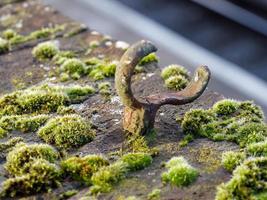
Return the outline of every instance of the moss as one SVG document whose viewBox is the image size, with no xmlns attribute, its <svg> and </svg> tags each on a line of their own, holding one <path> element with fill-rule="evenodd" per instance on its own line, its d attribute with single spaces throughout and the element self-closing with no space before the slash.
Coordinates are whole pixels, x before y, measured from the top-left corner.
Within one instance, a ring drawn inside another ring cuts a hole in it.
<svg viewBox="0 0 267 200">
<path fill-rule="evenodd" d="M 8 41 L 2 38 L 0 38 L 0 54 L 5 53 L 9 51 L 9 46 Z"/>
<path fill-rule="evenodd" d="M 166 163 L 166 168 L 169 170 L 166 172 L 162 173 L 162 181 L 166 183 L 170 182 L 172 184 L 170 185 L 175 185 L 178 187 L 182 186 L 186 186 L 195 181 L 198 175 L 198 174 L 197 170 L 188 164 L 186 160 L 182 157 L 181 156 L 179 157 L 174 157 L 171 159 Z"/>
<path fill-rule="evenodd" d="M 147 195 L 147 199 L 150 200 L 159 200 L 160 199 L 160 195 L 161 191 L 160 189 L 154 189 Z"/>
<path fill-rule="evenodd" d="M 201 132 L 202 128 L 202 125 L 205 124 L 213 122 L 215 118 L 214 114 L 212 112 L 208 112 L 204 110 L 200 109 L 192 109 L 185 114 L 181 125 L 183 129 L 183 131 L 187 134 L 197 135 Z"/>
<path fill-rule="evenodd" d="M 61 194 L 60 194 L 59 198 L 60 200 L 65 199 L 67 199 L 77 194 L 79 191 L 75 189 L 71 189 L 73 190 L 68 190 Z"/>
<path fill-rule="evenodd" d="M 8 132 L 4 129 L 1 127 L 0 128 L 0 139 L 1 139 L 7 136 Z M 1 126 L 1 125 L 0 124 L 0 126 Z"/>
<path fill-rule="evenodd" d="M 265 138 L 265 140 L 260 142 L 249 144 L 246 149 L 247 149 L 248 153 L 253 156 L 265 156 L 266 158 L 267 154 L 267 138 Z"/>
<path fill-rule="evenodd" d="M 154 62 L 158 62 L 159 60 L 159 59 L 155 53 L 152 53 L 148 55 L 143 58 L 142 59 L 142 60 L 137 64 L 141 66 L 146 64 Z"/>
<path fill-rule="evenodd" d="M 167 88 L 177 90 L 179 91 L 185 88 L 189 82 L 186 78 L 180 75 L 174 75 L 176 76 L 172 76 L 165 80 L 165 84 Z"/>
<path fill-rule="evenodd" d="M 69 80 L 70 78 L 69 74 L 67 73 L 61 73 L 60 76 L 60 80 L 61 82 L 65 82 Z"/>
<path fill-rule="evenodd" d="M 181 76 L 185 78 L 186 78 L 190 77 L 188 76 L 188 72 L 184 67 L 179 65 L 173 65 L 175 64 L 171 65 L 170 65 L 164 68 L 161 73 L 161 77 L 165 80 L 171 77 L 172 76 Z"/>
<path fill-rule="evenodd" d="M 18 130 L 22 132 L 33 132 L 38 130 L 38 128 L 42 126 L 48 120 L 50 116 L 42 114 L 42 115 L 31 116 L 29 115 L 16 115 L 4 116 L 1 118 L 0 119 L 0 126 L 6 130 L 10 131 L 14 130 Z"/>
<path fill-rule="evenodd" d="M 113 185 L 118 183 L 121 180 L 125 178 L 127 171 L 127 166 L 124 162 L 120 162 L 118 161 L 108 166 L 102 167 L 98 172 L 94 173 L 91 179 L 93 184 L 93 186 L 91 189 L 91 193 L 98 194 L 96 193 L 104 192 L 108 192 L 112 189 Z"/>
<path fill-rule="evenodd" d="M 58 180 L 60 175 L 60 171 L 58 167 L 54 164 L 51 163 L 44 159 L 35 159 L 31 164 L 31 165 L 27 174 L 22 174 L 21 176 L 17 176 L 13 178 L 10 178 L 3 182 L 2 186 L 1 195 L 1 196 L 8 197 L 13 197 L 17 195 L 27 195 L 37 193 L 43 191 L 47 191 L 51 188 L 56 186 L 59 184 Z"/>
<path fill-rule="evenodd" d="M 33 31 L 35 32 L 30 33 L 29 38 L 32 39 L 36 39 L 47 38 L 51 36 L 54 36 L 55 33 L 60 31 L 64 30 L 64 26 L 60 25 L 62 26 L 57 26 L 53 28 L 43 28 L 39 30 Z"/>
<path fill-rule="evenodd" d="M 67 86 L 63 88 L 63 90 L 67 96 L 68 96 L 72 103 L 73 102 L 80 102 L 84 100 L 90 95 L 94 93 L 95 93 L 95 89 L 91 86 L 86 86 L 75 85 L 71 86 Z"/>
<path fill-rule="evenodd" d="M 46 42 L 44 42 L 39 44 L 35 47 L 33 48 L 32 53 L 34 57 L 41 61 L 44 60 L 52 59 L 59 51 L 59 50 L 55 43 L 50 41 Z"/>
<path fill-rule="evenodd" d="M 224 168 L 231 172 L 232 171 L 240 164 L 245 160 L 246 156 L 244 152 L 237 152 L 231 151 L 227 151 L 222 154 L 222 164 Z"/>
<path fill-rule="evenodd" d="M 246 160 L 234 170 L 232 179 L 225 184 L 223 184 L 219 185 L 217 189 L 216 200 L 235 199 L 252 199 L 252 198 L 255 194 L 260 193 L 266 191 L 266 184 L 267 176 L 266 178 L 267 166 L 267 157 L 258 157 L 256 158 L 249 158 Z"/>
<path fill-rule="evenodd" d="M 13 46 L 21 44 L 26 42 L 30 40 L 26 37 L 18 34 L 13 37 L 9 39 L 9 43 L 11 47 L 12 46 L 13 48 Z"/>
<path fill-rule="evenodd" d="M 102 82 L 98 84 L 98 89 L 100 94 L 105 95 L 110 95 L 110 89 L 111 85 L 110 82 Z"/>
<path fill-rule="evenodd" d="M 104 156 L 96 155 L 86 155 L 88 156 L 80 157 L 71 157 L 61 162 L 61 165 L 62 169 L 66 175 L 70 175 L 73 178 L 80 181 L 84 182 L 89 185 L 91 184 L 91 178 L 93 174 L 94 173 L 98 171 L 100 167 L 106 166 L 109 164 L 108 160 L 103 157 Z"/>
<path fill-rule="evenodd" d="M 17 175 L 22 175 L 29 172 L 29 171 L 32 166 L 32 162 L 37 159 L 44 159 L 52 163 L 56 160 L 59 156 L 57 152 L 54 148 L 49 145 L 43 144 L 35 144 L 27 145 L 23 143 L 19 143 L 9 152 L 6 158 L 5 168 L 8 172 L 14 176 Z"/>
<path fill-rule="evenodd" d="M 76 56 L 76 54 L 74 52 L 70 51 L 61 51 L 57 53 L 53 58 L 53 63 L 55 63 L 57 65 L 61 65 L 67 60 L 71 58 L 75 58 Z"/>
<path fill-rule="evenodd" d="M 85 64 L 80 60 L 76 58 L 72 58 L 68 59 L 64 62 L 63 63 L 60 67 L 61 71 L 68 73 L 72 78 L 77 79 L 77 75 L 80 76 L 82 76 L 85 72 Z"/>
<path fill-rule="evenodd" d="M 57 114 L 61 115 L 72 114 L 76 114 L 76 110 L 71 106 L 65 107 L 67 106 L 59 106 L 57 110 Z"/>
<path fill-rule="evenodd" d="M 16 31 L 15 31 L 12 29 L 6 29 L 2 34 L 3 38 L 7 40 L 9 40 L 17 35 Z"/>
<path fill-rule="evenodd" d="M 129 138 L 128 136 L 127 143 L 128 143 L 127 146 L 128 146 L 130 151 L 134 152 L 138 152 L 149 153 L 151 151 L 148 145 L 145 137 L 143 136 L 130 136 Z"/>
<path fill-rule="evenodd" d="M 129 171 L 135 171 L 143 169 L 150 165 L 152 162 L 152 158 L 149 154 L 145 153 L 129 153 L 124 155 L 123 155 L 121 159 L 123 162 L 127 164 L 127 169 L 128 167 Z"/>
<path fill-rule="evenodd" d="M 192 142 L 194 138 L 193 135 L 189 134 L 187 135 L 185 135 L 183 139 L 180 141 L 178 145 L 180 146 L 178 147 L 184 147 L 188 145 L 188 143 Z"/>
<path fill-rule="evenodd" d="M 73 114 L 74 115 L 70 115 L 60 116 L 50 119 L 45 126 L 44 126 L 38 130 L 38 136 L 39 136 L 48 143 L 53 144 L 60 148 L 64 148 L 68 149 L 72 147 L 79 147 L 93 140 L 95 133 L 91 128 L 90 124 L 84 120 L 81 116 Z"/>
<path fill-rule="evenodd" d="M 264 192 L 261 192 L 258 194 L 253 195 L 252 198 L 254 200 L 266 200 L 267 198 L 267 191 L 262 191 Z"/>
<path fill-rule="evenodd" d="M 218 115 L 229 115 L 235 113 L 239 107 L 239 103 L 238 102 L 233 100 L 225 99 L 226 100 L 222 100 L 218 102 L 213 105 L 213 111 Z"/>
<path fill-rule="evenodd" d="M 15 137 L 10 139 L 6 142 L 4 142 L 0 143 L 0 158 L 4 158 L 9 151 L 11 151 L 14 146 L 19 143 L 24 141 L 22 137 Z"/>
<path fill-rule="evenodd" d="M 100 42 L 96 40 L 94 40 L 89 43 L 89 47 L 92 49 L 97 48 L 100 44 Z"/>
</svg>

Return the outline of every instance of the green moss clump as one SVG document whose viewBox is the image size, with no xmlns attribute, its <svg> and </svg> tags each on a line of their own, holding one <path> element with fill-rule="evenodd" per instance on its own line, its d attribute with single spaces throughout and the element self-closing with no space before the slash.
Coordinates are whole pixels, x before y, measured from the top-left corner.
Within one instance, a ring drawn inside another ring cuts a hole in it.
<svg viewBox="0 0 267 200">
<path fill-rule="evenodd" d="M 186 78 L 190 77 L 188 76 L 188 72 L 183 66 L 172 64 L 174 65 L 170 65 L 164 68 L 161 73 L 161 77 L 165 80 L 171 77 L 172 76 L 177 76 L 175 75 L 179 76 L 179 75 L 184 77 Z"/>
<path fill-rule="evenodd" d="M 184 158 L 180 156 L 181 157 L 174 157 L 171 159 L 166 163 L 166 168 L 169 170 L 166 172 L 162 173 L 162 181 L 166 183 L 170 182 L 172 185 L 176 185 L 178 187 L 182 186 L 186 186 L 195 181 L 198 175 L 198 171 L 187 163 L 187 162 Z"/>
<path fill-rule="evenodd" d="M 110 93 L 110 89 L 111 85 L 110 82 L 102 82 L 98 84 L 98 89 L 100 94 L 105 95 L 110 95 L 111 91 Z"/>
<path fill-rule="evenodd" d="M 167 88 L 172 89 L 179 90 L 177 91 L 184 89 L 187 85 L 189 83 L 188 79 L 187 79 L 184 77 L 180 75 L 174 75 L 176 76 L 172 76 L 165 80 L 165 84 Z"/>
<path fill-rule="evenodd" d="M 213 122 L 215 119 L 215 117 L 213 113 L 200 109 L 193 109 L 185 113 L 183 120 L 181 125 L 185 133 L 188 134 L 196 135 L 201 134 L 203 125 L 206 124 Z"/>
<path fill-rule="evenodd" d="M 237 152 L 231 151 L 227 151 L 222 154 L 222 164 L 224 168 L 231 172 L 232 171 L 240 164 L 245 160 L 246 156 L 247 155 L 243 152 Z"/>
<path fill-rule="evenodd" d="M 43 114 L 41 115 L 32 116 L 28 115 L 14 115 L 4 116 L 1 118 L 0 119 L 0 126 L 6 130 L 10 131 L 14 130 L 18 130 L 22 132 L 33 132 L 38 130 L 38 128 L 42 126 L 48 120 L 50 116 L 48 115 Z"/>
<path fill-rule="evenodd" d="M 77 77 L 79 80 L 79 77 L 83 75 L 85 72 L 85 64 L 80 60 L 76 58 L 70 58 L 63 62 L 63 63 L 60 67 L 61 71 L 68 73 L 72 78 L 77 80 Z"/>
<path fill-rule="evenodd" d="M 127 164 L 127 169 L 128 167 L 129 171 L 135 171 L 143 169 L 148 166 L 152 163 L 152 158 L 149 154 L 145 153 L 129 153 L 124 155 L 123 155 L 121 159 L 123 162 Z"/>
<path fill-rule="evenodd" d="M 19 143 L 9 152 L 6 158 L 5 168 L 8 172 L 14 176 L 18 176 L 23 175 L 26 173 L 28 173 L 32 165 L 32 162 L 37 159 L 44 159 L 52 163 L 56 160 L 59 156 L 58 152 L 52 147 L 50 145 L 42 144 L 35 144 L 27 145 L 23 143 Z"/>
<path fill-rule="evenodd" d="M 179 147 L 186 147 L 184 146 L 188 145 L 188 143 L 192 142 L 194 139 L 193 135 L 189 134 L 188 134 L 186 135 L 185 135 L 183 139 L 179 142 Z"/>
<path fill-rule="evenodd" d="M 161 191 L 160 189 L 154 189 L 147 195 L 147 199 L 150 200 L 159 200 L 160 199 L 160 195 Z"/>
<path fill-rule="evenodd" d="M 73 189 L 72 190 L 68 190 L 65 192 L 61 194 L 60 193 L 59 199 L 62 200 L 63 199 L 67 199 L 75 195 L 80 191 Z"/>
<path fill-rule="evenodd" d="M 260 142 L 249 144 L 246 149 L 247 149 L 248 153 L 253 156 L 265 156 L 266 158 L 267 154 L 267 139 L 264 139 L 266 140 Z"/>
<path fill-rule="evenodd" d="M 6 197 L 13 197 L 17 195 L 27 195 L 40 192 L 49 190 L 52 187 L 58 186 L 59 184 L 58 180 L 60 176 L 60 172 L 59 168 L 55 165 L 44 159 L 34 159 L 36 160 L 32 161 L 28 173 L 24 174 L 21 174 L 21 176 L 17 176 L 13 178 L 10 178 L 3 182 L 2 186 L 1 195 L 1 196 Z"/>
<path fill-rule="evenodd" d="M 7 136 L 8 132 L 4 129 L 1 127 L 0 128 L 0 139 L 1 139 Z"/>
<path fill-rule="evenodd" d="M 9 51 L 9 46 L 8 41 L 2 38 L 0 38 L 0 54 L 5 53 Z"/>
<path fill-rule="evenodd" d="M 54 42 L 48 41 L 49 42 L 44 42 L 39 44 L 35 47 L 33 48 L 32 53 L 34 57 L 41 61 L 44 60 L 52 59 L 59 51 L 59 49 Z"/>
<path fill-rule="evenodd" d="M 264 116 L 261 109 L 257 106 L 251 102 L 245 101 L 246 102 L 241 102 L 230 100 L 223 100 L 216 103 L 212 108 L 208 110 L 198 109 L 188 111 L 185 115 L 181 124 L 183 129 L 186 134 L 190 134 L 202 136 L 207 137 L 213 140 L 218 141 L 224 140 L 229 141 L 235 142 L 243 147 L 251 143 L 263 141 L 267 134 L 267 127 L 264 123 Z"/>
<path fill-rule="evenodd" d="M 61 51 L 57 53 L 53 58 L 53 62 L 57 65 L 61 65 L 67 60 L 71 58 L 75 58 L 76 56 L 76 54 L 74 52 L 70 51 Z"/>
<path fill-rule="evenodd" d="M 24 141 L 22 137 L 15 137 L 10 139 L 6 142 L 4 142 L 0 143 L 0 158 L 4 158 L 9 151 L 11 151 L 14 146 L 19 143 Z"/>
<path fill-rule="evenodd" d="M 137 64 L 141 66 L 142 66 L 146 64 L 154 62 L 158 62 L 159 60 L 159 59 L 155 53 L 150 53 L 150 54 L 141 59 L 141 61 Z"/>
<path fill-rule="evenodd" d="M 112 188 L 114 184 L 116 184 L 121 180 L 125 178 L 127 171 L 127 165 L 123 162 L 118 161 L 108 166 L 102 167 L 98 172 L 94 173 L 91 179 L 93 184 L 93 186 L 91 189 L 91 193 L 109 192 Z"/>
<path fill-rule="evenodd" d="M 246 160 L 234 170 L 232 179 L 225 184 L 223 184 L 219 185 L 217 189 L 216 200 L 235 199 L 252 199 L 252 198 L 255 194 L 260 193 L 266 191 L 267 171 L 267 157 L 257 157 L 255 158 L 249 158 Z"/>
<path fill-rule="evenodd" d="M 12 29 L 9 29 L 5 30 L 2 34 L 2 35 L 4 39 L 9 40 L 17 35 L 17 33 Z"/>
<path fill-rule="evenodd" d="M 91 128 L 90 124 L 84 120 L 81 116 L 75 114 L 71 115 L 60 116 L 50 119 L 45 126 L 44 126 L 38 130 L 38 134 L 42 139 L 48 143 L 53 144 L 60 148 L 63 148 L 68 149 L 72 147 L 78 147 L 83 145 L 93 140 L 95 133 Z"/>
<path fill-rule="evenodd" d="M 98 171 L 101 167 L 106 166 L 109 164 L 108 160 L 103 157 L 104 156 L 96 155 L 86 155 L 88 156 L 80 157 L 71 157 L 61 162 L 61 165 L 62 169 L 66 175 L 70 175 L 73 178 L 77 180 L 82 181 L 89 185 L 91 184 L 91 178 L 93 174 L 94 173 Z"/>
<path fill-rule="evenodd" d="M 69 98 L 71 102 L 80 102 L 84 100 L 88 97 L 88 95 L 95 93 L 95 89 L 91 86 L 86 86 L 75 85 L 71 86 L 64 87 L 63 91 L 65 92 L 65 93 Z"/>
<path fill-rule="evenodd" d="M 267 191 L 264 191 L 257 194 L 253 195 L 252 194 L 252 199 L 255 200 L 266 200 L 267 198 Z"/>
</svg>

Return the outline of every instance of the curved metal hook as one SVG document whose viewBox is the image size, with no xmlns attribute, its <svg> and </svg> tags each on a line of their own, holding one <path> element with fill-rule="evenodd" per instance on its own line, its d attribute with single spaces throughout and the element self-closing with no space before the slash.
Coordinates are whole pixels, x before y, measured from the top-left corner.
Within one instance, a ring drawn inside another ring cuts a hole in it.
<svg viewBox="0 0 267 200">
<path fill-rule="evenodd" d="M 131 89 L 131 78 L 133 74 L 135 67 L 141 59 L 151 53 L 156 51 L 158 49 L 150 42 L 142 40 L 133 45 L 124 53 L 116 70 L 115 79 L 115 85 L 117 92 L 120 97 L 122 102 L 125 106 L 123 120 L 123 128 L 128 131 L 134 134 L 144 134 L 150 131 L 149 129 L 153 128 L 155 118 L 157 110 L 163 105 L 169 104 L 174 105 L 180 105 L 189 103 L 193 101 L 199 97 L 204 91 L 207 86 L 210 79 L 211 73 L 207 66 L 202 66 L 197 69 L 192 79 L 188 85 L 184 90 L 177 92 L 173 92 L 158 94 L 150 95 L 145 98 L 147 102 L 139 102 L 134 96 Z"/>
</svg>

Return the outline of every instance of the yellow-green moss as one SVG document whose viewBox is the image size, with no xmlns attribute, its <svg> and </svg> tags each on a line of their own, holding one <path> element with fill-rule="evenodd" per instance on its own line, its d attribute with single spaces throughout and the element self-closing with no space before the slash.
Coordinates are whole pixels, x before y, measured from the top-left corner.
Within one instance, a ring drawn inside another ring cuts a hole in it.
<svg viewBox="0 0 267 200">
<path fill-rule="evenodd" d="M 8 132 L 0 126 L 0 139 L 1 139 L 7 136 Z"/>
<path fill-rule="evenodd" d="M 91 189 L 91 193 L 98 194 L 96 193 L 104 192 L 108 192 L 112 189 L 113 185 L 118 183 L 121 180 L 125 178 L 127 171 L 127 166 L 124 162 L 118 161 L 108 166 L 102 167 L 98 172 L 94 173 L 91 179 L 93 184 L 93 186 Z"/>
<path fill-rule="evenodd" d="M 148 166 L 152 163 L 152 158 L 149 154 L 145 153 L 130 153 L 123 155 L 121 159 L 123 162 L 127 164 L 127 167 L 129 171 L 134 171 L 143 169 Z"/>
<path fill-rule="evenodd" d="M 24 141 L 22 137 L 16 137 L 12 138 L 5 142 L 0 143 L 0 158 L 4 158 L 9 151 L 11 151 L 14 146 L 19 143 Z"/>
<path fill-rule="evenodd" d="M 143 58 L 142 59 L 142 60 L 137 64 L 141 66 L 146 64 L 154 62 L 158 62 L 159 60 L 159 59 L 155 53 L 152 53 L 148 55 Z"/>
<path fill-rule="evenodd" d="M 90 95 L 94 93 L 95 93 L 95 89 L 91 86 L 86 86 L 75 85 L 71 86 L 67 86 L 63 88 L 64 93 L 68 96 L 71 102 L 80 102 L 84 100 Z"/>
<path fill-rule="evenodd" d="M 5 53 L 9 51 L 9 45 L 7 40 L 6 39 L 0 38 L 0 54 Z"/>
<path fill-rule="evenodd" d="M 147 199 L 150 200 L 160 200 L 160 198 L 161 190 L 156 188 L 157 189 L 153 189 L 147 196 Z"/>
<path fill-rule="evenodd" d="M 18 176 L 23 175 L 26 173 L 28 173 L 32 165 L 32 162 L 37 159 L 43 159 L 48 161 L 52 163 L 56 162 L 55 161 L 59 156 L 58 152 L 52 147 L 50 145 L 42 144 L 32 144 L 28 145 L 24 143 L 19 143 L 9 152 L 6 158 L 5 168 L 8 172 L 10 174 L 14 176 Z"/>
<path fill-rule="evenodd" d="M 54 42 L 49 41 L 47 42 L 40 43 L 35 47 L 34 47 L 32 51 L 32 55 L 37 59 L 43 61 L 41 60 L 46 60 L 51 59 L 59 52 L 59 48 L 57 46 Z"/>
<path fill-rule="evenodd" d="M 178 145 L 180 146 L 178 147 L 184 147 L 188 145 L 188 143 L 192 142 L 194 138 L 193 135 L 189 134 L 185 135 L 181 141 L 180 141 Z"/>
<path fill-rule="evenodd" d="M 1 118 L 0 119 L 0 127 L 1 127 L 6 130 L 10 131 L 14 130 L 18 130 L 22 132 L 33 132 L 38 130 L 38 128 L 42 126 L 48 120 L 50 116 L 42 114 L 43 115 L 30 116 L 32 115 L 14 115 L 4 116 Z"/>
<path fill-rule="evenodd" d="M 266 191 L 267 187 L 266 185 L 267 177 L 266 173 L 267 171 L 267 157 L 257 157 L 255 158 L 249 158 L 236 168 L 233 173 L 233 177 L 225 185 L 224 183 L 218 186 L 217 189 L 216 200 L 245 199 L 251 199 L 255 194 L 260 193 Z"/>
<path fill-rule="evenodd" d="M 176 76 L 172 76 L 165 80 L 165 84 L 167 88 L 177 90 L 179 91 L 185 88 L 189 82 L 188 79 L 187 80 L 184 76 L 178 75 L 174 75 Z"/>
<path fill-rule="evenodd" d="M 248 153 L 253 156 L 262 156 L 266 157 L 267 155 L 267 138 L 265 138 L 265 140 L 260 142 L 249 144 L 246 149 L 247 149 Z"/>
<path fill-rule="evenodd" d="M 194 168 L 188 164 L 188 163 L 184 158 L 180 156 L 181 157 L 174 157 L 168 161 L 165 165 L 168 170 L 167 172 L 163 172 L 162 175 L 162 180 L 164 183 L 168 183 L 168 182 L 172 185 L 176 185 L 177 187 L 186 186 L 190 184 L 196 180 L 198 175 L 198 171 Z"/>
<path fill-rule="evenodd" d="M 68 58 L 70 59 L 66 59 L 60 67 L 60 70 L 67 73 L 74 79 L 79 79 L 80 76 L 84 75 L 85 71 L 85 64 L 80 60 L 76 58 Z"/>
<path fill-rule="evenodd" d="M 12 29 L 5 29 L 7 30 L 3 31 L 2 35 L 4 39 L 9 40 L 17 35 L 16 31 L 15 31 Z"/>
<path fill-rule="evenodd" d="M 64 148 L 68 149 L 72 147 L 78 147 L 83 145 L 93 140 L 95 134 L 94 130 L 91 129 L 91 127 L 90 123 L 84 120 L 81 116 L 74 114 L 72 115 L 59 116 L 51 119 L 42 127 L 38 130 L 38 136 L 39 136 L 48 143 L 53 144 L 60 148 Z"/>
<path fill-rule="evenodd" d="M 165 80 L 166 80 L 172 76 L 181 76 L 185 78 L 188 78 L 189 77 L 188 72 L 183 66 L 172 64 L 174 65 L 170 65 L 164 68 L 161 73 L 161 77 Z"/>
<path fill-rule="evenodd" d="M 240 164 L 245 160 L 246 156 L 244 152 L 237 152 L 231 151 L 227 151 L 222 154 L 222 164 L 224 168 L 231 172 L 232 171 Z"/>
<path fill-rule="evenodd" d="M 88 156 L 80 157 L 71 157 L 67 159 L 62 161 L 61 164 L 62 169 L 66 175 L 70 175 L 73 178 L 80 181 L 84 182 L 89 185 L 91 184 L 91 179 L 92 175 L 100 169 L 100 167 L 107 166 L 109 163 L 107 159 L 100 155 L 86 155 Z"/>
<path fill-rule="evenodd" d="M 60 200 L 67 199 L 68 199 L 73 196 L 77 194 L 79 191 L 75 189 L 71 189 L 73 190 L 68 190 L 61 194 L 60 194 L 59 198 Z"/>
<path fill-rule="evenodd" d="M 111 91 L 110 93 L 110 89 L 111 85 L 110 82 L 102 82 L 98 84 L 98 89 L 100 94 L 105 95 L 110 95 Z"/>
<path fill-rule="evenodd" d="M 25 175 L 24 172 L 21 176 L 17 176 L 13 178 L 8 179 L 2 183 L 1 196 L 6 197 L 13 197 L 17 195 L 27 195 L 49 190 L 53 187 L 59 186 L 60 171 L 58 167 L 54 164 L 44 159 L 39 158 L 32 161 L 28 171 Z"/>
</svg>

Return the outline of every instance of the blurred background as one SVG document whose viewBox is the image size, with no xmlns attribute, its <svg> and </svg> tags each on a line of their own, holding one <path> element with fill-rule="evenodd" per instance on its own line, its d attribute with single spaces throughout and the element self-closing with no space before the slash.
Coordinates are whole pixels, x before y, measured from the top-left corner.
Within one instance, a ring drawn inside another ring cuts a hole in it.
<svg viewBox="0 0 267 200">
<path fill-rule="evenodd" d="M 111 36 L 115 39 L 121 40 L 131 43 L 135 42 L 141 39 L 147 39 L 155 43 L 159 50 L 157 54 L 160 56 L 160 68 L 174 63 L 183 65 L 192 72 L 198 66 L 202 64 L 208 65 L 212 72 L 213 77 L 211 82 L 209 88 L 222 94 L 226 97 L 241 100 L 247 99 L 252 100 L 261 105 L 267 114 L 267 4 L 267 0 L 149 0 L 44 0 L 44 2 L 55 7 L 64 14 L 89 26 L 90 28 Z"/>
</svg>

